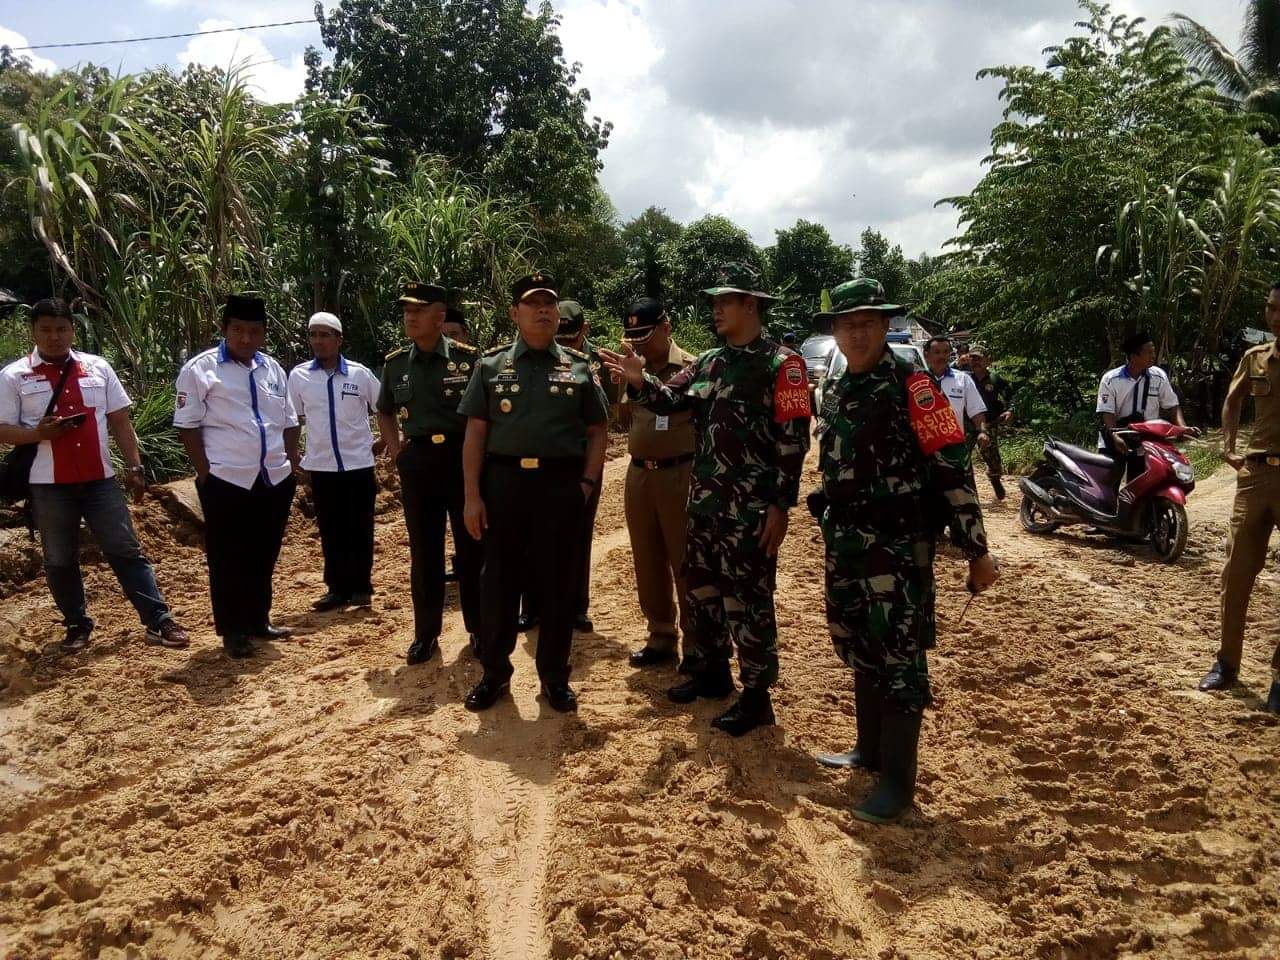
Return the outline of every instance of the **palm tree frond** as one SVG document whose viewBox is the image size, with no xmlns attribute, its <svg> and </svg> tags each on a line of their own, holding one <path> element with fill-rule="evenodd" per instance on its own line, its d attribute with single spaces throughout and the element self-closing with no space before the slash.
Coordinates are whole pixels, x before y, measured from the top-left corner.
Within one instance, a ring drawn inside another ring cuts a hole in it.
<svg viewBox="0 0 1280 960">
<path fill-rule="evenodd" d="M 1248 66 L 1238 58 L 1208 29 L 1192 18 L 1180 13 L 1173 13 L 1170 18 L 1174 25 L 1170 33 L 1170 41 L 1192 69 L 1217 86 L 1219 90 L 1236 100 L 1243 101 L 1252 91 L 1256 84 Z"/>
</svg>

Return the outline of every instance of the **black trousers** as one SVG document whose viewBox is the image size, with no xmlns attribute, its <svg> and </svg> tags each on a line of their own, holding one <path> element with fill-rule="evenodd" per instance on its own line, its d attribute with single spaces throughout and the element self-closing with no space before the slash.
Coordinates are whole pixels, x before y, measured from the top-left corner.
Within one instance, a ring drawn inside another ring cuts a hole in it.
<svg viewBox="0 0 1280 960">
<path fill-rule="evenodd" d="M 314 471 L 310 474 L 313 499 L 324 559 L 324 581 L 329 591 L 339 596 L 350 598 L 353 594 L 372 593 L 371 576 L 374 552 L 374 509 L 377 486 L 373 467 L 346 471 Z"/>
<path fill-rule="evenodd" d="M 272 599 L 272 578 L 281 547 L 296 486 L 296 479 L 291 475 L 272 487 L 259 477 L 252 489 L 247 490 L 210 475 L 197 486 L 205 520 L 205 545 L 215 629 L 218 635 L 261 635 L 269 622 Z"/>
<path fill-rule="evenodd" d="M 484 468 L 483 493 L 488 520 L 481 587 L 484 613 L 481 632 L 481 658 L 486 678 L 505 682 L 513 672 L 510 658 L 517 641 L 516 622 L 520 605 L 522 582 L 528 576 L 538 606 L 530 611 L 540 622 L 536 658 L 538 675 L 544 684 L 564 683 L 569 678 L 573 623 L 577 606 L 578 568 L 582 544 L 580 533 L 586 510 L 580 479 L 582 475 L 582 462 L 552 465 L 525 471 L 517 463 L 489 460 Z"/>
<path fill-rule="evenodd" d="M 443 444 L 434 444 L 428 439 L 412 439 L 397 458 L 405 520 L 410 542 L 411 564 L 411 584 L 415 621 L 415 640 L 436 641 L 441 634 L 445 591 L 445 533 L 447 520 L 452 531 L 455 550 L 455 568 L 464 623 L 469 634 L 480 631 L 480 582 L 481 546 L 466 530 L 463 518 L 464 494 L 460 435 L 450 435 Z"/>
<path fill-rule="evenodd" d="M 575 597 L 573 611 L 575 616 L 587 617 L 590 605 L 591 556 L 595 522 L 601 495 L 601 488 L 599 483 L 593 490 L 583 512 L 580 531 L 581 543 L 575 570 Z M 522 610 L 528 615 L 536 617 L 536 609 L 540 603 L 537 591 L 537 574 L 536 567 L 539 561 L 538 556 L 530 555 L 527 559 L 530 568 L 523 577 Z"/>
</svg>

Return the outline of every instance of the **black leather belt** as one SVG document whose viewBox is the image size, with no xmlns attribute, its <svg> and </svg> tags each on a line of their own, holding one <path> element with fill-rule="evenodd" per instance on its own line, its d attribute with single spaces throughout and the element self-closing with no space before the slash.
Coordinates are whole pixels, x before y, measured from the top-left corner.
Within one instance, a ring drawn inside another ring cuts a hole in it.
<svg viewBox="0 0 1280 960">
<path fill-rule="evenodd" d="M 690 462 L 695 458 L 693 452 L 675 457 L 660 459 L 644 459 L 632 456 L 631 465 L 647 470 L 657 470 L 680 465 Z"/>
<path fill-rule="evenodd" d="M 523 470 L 558 469 L 582 469 L 585 462 L 583 458 L 558 458 L 520 457 L 508 455 L 489 454 L 485 457 L 488 461 L 516 466 Z"/>
<path fill-rule="evenodd" d="M 1246 455 L 1246 460 L 1250 462 L 1262 463 L 1271 466 L 1280 466 L 1280 454 L 1270 453 L 1258 453 Z"/>
<path fill-rule="evenodd" d="M 457 442 L 462 440 L 463 435 L 456 433 L 436 433 L 434 434 L 415 436 L 409 436 L 408 439 L 411 443 L 415 443 L 431 445 L 441 445 L 452 442 Z"/>
</svg>

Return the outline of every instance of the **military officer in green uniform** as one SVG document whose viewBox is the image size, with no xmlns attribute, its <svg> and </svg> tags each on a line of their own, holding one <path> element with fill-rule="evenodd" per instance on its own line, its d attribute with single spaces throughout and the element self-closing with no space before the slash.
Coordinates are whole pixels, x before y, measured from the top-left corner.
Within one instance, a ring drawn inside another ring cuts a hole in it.
<svg viewBox="0 0 1280 960">
<path fill-rule="evenodd" d="M 859 819 L 880 823 L 896 819 L 912 805 L 922 711 L 931 702 L 926 653 L 935 643 L 933 560 L 936 534 L 944 521 L 969 561 L 969 586 L 974 592 L 990 587 L 996 577 L 976 496 L 965 434 L 947 398 L 922 367 L 895 356 L 886 343 L 890 317 L 902 308 L 886 302 L 881 284 L 865 277 L 838 285 L 831 293 L 832 311 L 818 317 L 830 320 L 837 346 L 848 360 L 848 370 L 824 391 L 819 427 L 821 490 L 810 496 L 810 509 L 820 522 L 826 546 L 826 608 L 829 628 L 838 656 L 854 670 L 857 746 L 848 753 L 821 755 L 818 762 L 835 767 L 860 767 L 880 772 L 876 789 L 852 811 Z"/>
<path fill-rule="evenodd" d="M 590 560 L 595 521 L 601 493 L 597 487 L 587 504 L 582 533 L 583 544 L 578 561 L 578 589 L 575 605 L 574 630 L 586 633 L 594 629 L 589 615 L 590 597 Z M 558 306 L 560 319 L 556 341 L 562 347 L 586 354 L 593 373 L 599 378 L 600 362 L 597 347 L 588 339 L 589 327 L 581 303 L 573 300 L 561 300 Z M 522 602 L 523 612 L 519 622 L 519 630 L 528 630 L 537 625 L 537 618 L 532 612 L 538 604 L 534 586 L 530 577 L 526 580 Z M 600 378 L 609 406 L 617 402 L 617 387 L 610 378 Z"/>
<path fill-rule="evenodd" d="M 442 627 L 445 586 L 445 524 L 449 521 L 455 545 L 455 569 L 464 621 L 474 651 L 479 623 L 480 543 L 467 534 L 463 520 L 464 491 L 462 469 L 462 448 L 466 419 L 456 410 L 478 360 L 478 350 L 441 334 L 447 313 L 447 291 L 442 286 L 414 281 L 404 284 L 400 298 L 405 336 L 413 342 L 387 354 L 377 411 L 379 428 L 387 453 L 398 469 L 411 557 L 411 585 L 416 633 L 406 656 L 409 664 L 423 663 L 435 655 Z"/>
<path fill-rule="evenodd" d="M 513 287 L 510 314 L 518 332 L 513 342 L 486 352 L 469 383 L 458 411 L 468 418 L 464 454 L 466 526 L 475 539 L 484 538 L 480 654 L 485 674 L 465 700 L 467 710 L 486 710 L 509 690 L 523 575 L 533 575 L 539 625 L 536 661 L 542 694 L 552 708 L 562 712 L 575 710 L 578 702 L 569 682 L 571 649 L 586 506 L 599 487 L 605 452 L 608 412 L 602 387 L 585 354 L 559 345 L 555 340 L 560 319 L 554 281 L 546 273 L 520 278 Z"/>
<path fill-rule="evenodd" d="M 778 677 L 777 631 L 774 600 L 778 551 L 788 529 L 790 507 L 796 503 L 803 461 L 809 444 L 810 399 L 803 358 L 764 335 L 764 313 L 776 298 L 761 289 L 760 273 L 751 265 L 731 262 L 720 269 L 717 286 L 701 291 L 711 302 L 716 331 L 726 344 L 705 352 L 664 384 L 645 370 L 645 361 L 625 342 L 622 354 L 600 351 L 607 370 L 627 383 L 628 398 L 662 417 L 691 411 L 698 436 L 689 497 L 687 541 L 683 568 L 691 623 L 702 664 L 689 680 L 668 690 L 669 698 L 678 703 L 728 697 L 734 689 L 729 662 L 736 646 L 744 692 L 735 704 L 711 722 L 715 728 L 736 737 L 775 721 L 769 690 Z"/>
</svg>

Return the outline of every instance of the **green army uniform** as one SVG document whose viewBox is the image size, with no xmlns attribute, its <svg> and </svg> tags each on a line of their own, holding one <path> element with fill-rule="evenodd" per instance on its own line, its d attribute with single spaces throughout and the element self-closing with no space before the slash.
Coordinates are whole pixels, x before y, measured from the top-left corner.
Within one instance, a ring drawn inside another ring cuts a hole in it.
<svg viewBox="0 0 1280 960">
<path fill-rule="evenodd" d="M 1230 684 L 1236 680 L 1241 662 L 1248 605 L 1258 576 L 1265 564 L 1272 534 L 1280 525 L 1280 351 L 1276 343 L 1264 343 L 1245 352 L 1233 377 L 1230 392 L 1244 390 L 1252 400 L 1255 415 L 1243 466 L 1238 473 L 1226 558 L 1221 579 L 1221 641 L 1217 666 Z M 1268 709 L 1280 714 L 1280 643 L 1276 645 L 1271 661 L 1273 681 L 1268 702 Z"/>
<path fill-rule="evenodd" d="M 854 670 L 858 747 L 846 753 L 818 757 L 828 766 L 862 766 L 874 770 L 898 762 L 913 792 L 920 714 L 931 701 L 926 652 L 935 645 L 934 539 L 943 522 L 949 523 L 953 540 L 971 560 L 987 553 L 987 543 L 963 432 L 949 403 L 925 369 L 897 356 L 886 346 L 880 362 L 868 372 L 847 371 L 826 389 L 819 417 L 821 492 L 811 497 L 810 508 L 819 519 L 826 547 L 826 607 L 829 630 L 838 656 Z M 893 311 L 877 281 L 867 279 L 845 283 L 832 290 L 832 317 L 869 309 Z"/>
<path fill-rule="evenodd" d="M 969 440 L 971 456 L 975 448 L 987 467 L 988 477 L 999 499 L 1003 499 L 1005 494 L 1002 479 L 1004 471 L 1000 447 L 1001 417 L 1012 405 L 1012 385 L 996 371 L 988 370 L 987 375 L 980 380 L 970 369 L 970 374 L 985 404 L 987 413 L 985 429 L 990 441 L 985 448 L 976 442 L 976 433 L 972 433 Z M 985 351 L 979 344 L 973 344 L 970 349 L 971 353 L 981 350 Z"/>
<path fill-rule="evenodd" d="M 412 343 L 387 354 L 377 408 L 379 413 L 395 415 L 407 441 L 396 461 L 411 555 L 411 587 L 415 620 L 415 640 L 409 656 L 414 663 L 431 657 L 441 634 L 445 593 L 445 528 L 447 519 L 453 535 L 460 604 L 467 633 L 476 635 L 479 623 L 481 545 L 470 536 L 463 523 L 462 443 L 467 419 L 456 410 L 479 358 L 477 349 L 441 335 L 434 349 L 426 353 Z M 405 284 L 401 302 L 431 303 L 443 300 L 445 290 L 431 284 Z"/>
<path fill-rule="evenodd" d="M 553 344 L 546 350 L 533 350 L 518 335 L 514 342 L 488 351 L 479 363 L 458 408 L 461 414 L 488 422 L 482 493 L 488 520 L 481 585 L 484 612 L 479 648 L 487 682 L 506 684 L 512 672 L 510 657 L 516 645 L 521 580 L 530 575 L 538 604 L 539 631 L 536 664 L 544 688 L 568 683 L 576 590 L 576 575 L 585 503 L 581 487 L 589 426 L 606 422 L 608 414 L 603 392 L 585 354 Z"/>
<path fill-rule="evenodd" d="M 685 688 L 699 696 L 725 695 L 717 677 L 728 679 L 728 663 L 736 647 L 743 693 L 766 694 L 778 677 L 777 633 L 774 600 L 777 559 L 767 555 L 759 540 L 770 506 L 787 510 L 797 502 L 801 469 L 809 444 L 810 401 L 803 358 L 779 344 L 762 336 L 742 346 L 724 345 L 705 352 L 664 384 L 648 373 L 640 390 L 628 389 L 628 399 L 661 416 L 691 412 L 697 436 L 688 506 L 688 533 L 683 567 L 693 639 L 702 660 L 701 672 Z M 758 290 L 758 278 L 750 268 L 734 263 L 723 268 L 721 285 L 703 294 L 745 293 L 767 301 L 773 298 Z M 670 694 L 679 703 L 692 698 L 676 687 Z"/>
</svg>

